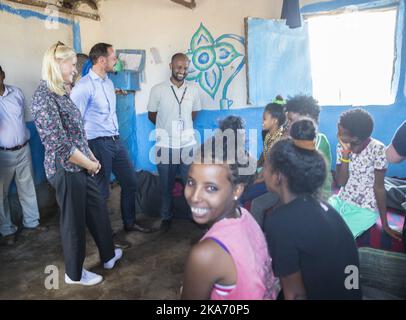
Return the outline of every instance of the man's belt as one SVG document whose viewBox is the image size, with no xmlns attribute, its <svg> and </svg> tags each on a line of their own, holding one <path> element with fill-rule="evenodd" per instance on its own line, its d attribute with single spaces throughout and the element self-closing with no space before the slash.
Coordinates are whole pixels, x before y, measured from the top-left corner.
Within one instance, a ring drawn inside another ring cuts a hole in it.
<svg viewBox="0 0 406 320">
<path fill-rule="evenodd" d="M 1 147 L 0 145 L 0 150 L 11 151 L 16 151 L 21 149 L 25 146 L 26 146 L 29 141 L 28 139 L 24 144 L 15 146 L 16 147 L 9 148 Z"/>
</svg>

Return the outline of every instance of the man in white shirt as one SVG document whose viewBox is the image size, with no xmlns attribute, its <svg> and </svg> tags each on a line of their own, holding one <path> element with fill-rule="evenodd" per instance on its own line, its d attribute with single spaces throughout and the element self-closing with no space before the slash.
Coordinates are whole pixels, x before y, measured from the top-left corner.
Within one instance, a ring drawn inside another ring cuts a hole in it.
<svg viewBox="0 0 406 320">
<path fill-rule="evenodd" d="M 24 228 L 32 230 L 42 230 L 39 224 L 39 213 L 33 177 L 32 164 L 29 142 L 30 135 L 24 120 L 24 96 L 19 88 L 12 86 L 4 85 L 5 74 L 0 65 L 0 234 L 4 237 L 6 245 L 15 243 L 15 235 L 17 228 L 11 221 L 10 207 L 8 201 L 8 193 L 13 178 L 16 184 L 19 198 L 23 213 L 23 224 Z"/>
<path fill-rule="evenodd" d="M 197 85 L 185 81 L 188 72 L 189 64 L 189 60 L 185 54 L 181 53 L 177 53 L 172 57 L 170 65 L 171 73 L 170 79 L 153 87 L 150 94 L 148 105 L 148 117 L 156 126 L 156 146 L 157 164 L 160 180 L 162 193 L 161 218 L 162 216 L 161 228 L 162 232 L 168 231 L 170 227 L 173 215 L 171 211 L 172 191 L 178 169 L 185 184 L 186 182 L 190 162 L 185 160 L 186 158 L 191 160 L 193 148 L 196 144 L 193 125 L 193 121 L 197 113 L 201 108 L 199 93 Z"/>
</svg>

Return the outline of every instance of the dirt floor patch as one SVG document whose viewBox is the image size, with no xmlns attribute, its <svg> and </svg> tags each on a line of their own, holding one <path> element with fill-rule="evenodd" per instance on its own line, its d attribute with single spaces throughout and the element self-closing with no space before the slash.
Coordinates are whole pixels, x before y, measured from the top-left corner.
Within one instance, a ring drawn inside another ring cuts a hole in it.
<svg viewBox="0 0 406 320">
<path fill-rule="evenodd" d="M 204 232 L 190 221 L 175 219 L 169 232 L 165 234 L 158 233 L 146 234 L 135 232 L 125 233 L 122 229 L 122 225 L 119 206 L 120 187 L 115 187 L 112 191 L 111 201 L 109 201 L 109 209 L 112 226 L 117 241 L 127 241 L 132 246 L 124 250 L 123 257 L 113 270 L 106 271 L 101 267 L 98 252 L 93 240 L 88 233 L 87 240 L 85 267 L 104 276 L 104 280 L 101 284 L 91 287 L 64 284 L 64 265 L 59 230 L 59 215 L 57 212 L 43 224 L 49 225 L 49 230 L 40 233 L 28 234 L 24 230 L 19 234 L 17 243 L 12 246 L 0 246 L 0 299 L 178 299 L 182 280 L 185 262 L 189 251 L 193 243 L 197 242 Z M 44 273 L 47 265 L 55 265 L 59 271 L 59 289 L 45 289 L 45 279 L 49 274 Z M 159 226 L 159 218 L 146 215 L 139 215 L 136 220 L 143 225 L 152 226 Z"/>
</svg>

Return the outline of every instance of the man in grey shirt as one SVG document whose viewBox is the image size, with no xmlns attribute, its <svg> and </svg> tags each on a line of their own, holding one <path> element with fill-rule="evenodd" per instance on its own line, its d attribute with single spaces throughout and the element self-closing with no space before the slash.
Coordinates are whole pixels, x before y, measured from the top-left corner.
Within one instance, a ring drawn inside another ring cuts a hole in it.
<svg viewBox="0 0 406 320">
<path fill-rule="evenodd" d="M 33 177 L 31 154 L 29 143 L 30 135 L 24 120 L 24 98 L 23 94 L 19 88 L 12 86 L 4 85 L 5 74 L 0 65 L 0 233 L 5 239 L 5 244 L 9 245 L 15 243 L 15 235 L 17 228 L 12 222 L 10 208 L 8 201 L 8 193 L 12 180 L 14 179 L 17 187 L 19 199 L 22 207 L 23 217 L 23 225 L 26 229 L 42 231 L 43 229 L 39 224 L 39 213 Z"/>
</svg>

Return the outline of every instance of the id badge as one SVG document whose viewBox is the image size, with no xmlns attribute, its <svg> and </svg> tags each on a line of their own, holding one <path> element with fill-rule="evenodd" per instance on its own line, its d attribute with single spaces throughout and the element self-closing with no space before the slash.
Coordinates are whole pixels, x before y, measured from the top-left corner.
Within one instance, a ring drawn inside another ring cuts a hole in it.
<svg viewBox="0 0 406 320">
<path fill-rule="evenodd" d="M 184 129 L 184 120 L 182 119 L 178 119 L 176 123 L 178 131 L 183 131 Z"/>
</svg>

